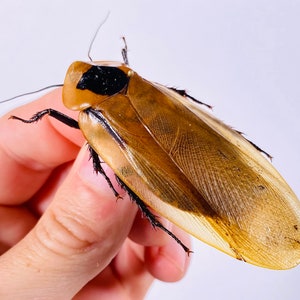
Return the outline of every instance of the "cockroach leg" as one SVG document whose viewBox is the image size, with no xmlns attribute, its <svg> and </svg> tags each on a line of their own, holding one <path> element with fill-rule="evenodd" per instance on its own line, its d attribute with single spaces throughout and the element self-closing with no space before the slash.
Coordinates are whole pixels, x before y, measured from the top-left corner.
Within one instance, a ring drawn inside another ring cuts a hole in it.
<svg viewBox="0 0 300 300">
<path fill-rule="evenodd" d="M 16 116 L 10 116 L 10 119 L 15 119 L 20 121 L 24 123 L 32 123 L 36 122 L 40 120 L 45 116 L 48 115 L 54 118 L 70 127 L 74 128 L 79 129 L 79 126 L 77 121 L 62 113 L 56 110 L 49 108 L 50 109 L 45 109 L 34 114 L 30 119 L 26 120 Z"/>
<path fill-rule="evenodd" d="M 121 198 L 119 194 L 115 189 L 110 179 L 106 174 L 104 170 L 101 165 L 101 162 L 97 153 L 89 144 L 88 147 L 90 154 L 90 158 L 92 159 L 94 171 L 98 174 L 99 173 L 104 177 L 114 194 L 117 198 Z"/>
<path fill-rule="evenodd" d="M 182 241 L 174 234 L 166 228 L 157 220 L 157 216 L 156 216 L 151 212 L 149 208 L 132 190 L 131 190 L 117 175 L 116 178 L 121 187 L 127 192 L 132 201 L 134 201 L 142 212 L 144 217 L 146 217 L 154 228 L 158 228 L 164 231 L 165 232 L 175 240 L 184 250 L 188 255 L 193 252 L 185 245 L 184 245 Z"/>
<path fill-rule="evenodd" d="M 190 98 L 192 100 L 197 103 L 205 106 L 209 108 L 210 109 L 214 108 L 212 106 L 197 99 L 187 93 L 186 90 L 182 89 L 177 89 L 173 87 L 170 87 L 168 88 L 176 92 L 180 95 L 184 97 Z"/>
</svg>

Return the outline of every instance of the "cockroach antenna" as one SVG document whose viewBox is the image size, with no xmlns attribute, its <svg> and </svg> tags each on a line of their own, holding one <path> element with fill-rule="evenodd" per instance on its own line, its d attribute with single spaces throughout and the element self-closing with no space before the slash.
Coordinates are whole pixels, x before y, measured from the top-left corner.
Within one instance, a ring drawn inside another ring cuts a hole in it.
<svg viewBox="0 0 300 300">
<path fill-rule="evenodd" d="M 11 101 L 15 99 L 30 95 L 32 95 L 52 88 L 61 87 L 64 85 L 62 84 L 53 84 L 55 85 L 50 85 L 37 90 L 25 93 L 20 94 L 16 96 L 3 100 L 0 101 L 0 103 L 3 103 Z"/>
<path fill-rule="evenodd" d="M 95 40 L 98 35 L 100 28 L 104 25 L 108 18 L 110 14 L 110 13 L 109 11 L 103 21 L 99 24 L 92 38 L 91 42 L 89 46 L 88 53 L 87 55 L 91 62 L 93 62 L 93 60 L 91 56 L 91 51 L 94 44 Z"/>
</svg>

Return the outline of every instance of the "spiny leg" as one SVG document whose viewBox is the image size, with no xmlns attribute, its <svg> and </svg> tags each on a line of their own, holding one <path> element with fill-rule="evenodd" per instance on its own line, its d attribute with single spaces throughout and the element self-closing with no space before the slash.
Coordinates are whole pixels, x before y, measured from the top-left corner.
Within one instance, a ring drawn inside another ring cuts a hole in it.
<svg viewBox="0 0 300 300">
<path fill-rule="evenodd" d="M 94 149 L 89 145 L 88 147 L 90 154 L 91 159 L 92 157 L 93 167 L 93 168 L 96 173 L 100 173 L 104 177 L 114 194 L 117 198 L 120 198 L 120 196 L 118 192 L 115 189 L 110 179 L 106 174 L 104 170 L 101 165 L 101 162 L 98 155 Z"/>
<path fill-rule="evenodd" d="M 192 100 L 197 103 L 205 106 L 209 108 L 210 109 L 212 109 L 212 106 L 201 101 L 195 98 L 187 93 L 186 90 L 181 89 L 177 89 L 173 87 L 170 87 L 168 88 L 176 92 L 180 95 L 184 97 L 190 98 Z"/>
<path fill-rule="evenodd" d="M 158 221 L 156 216 L 150 211 L 148 207 L 130 188 L 116 175 L 115 176 L 117 181 L 121 188 L 127 192 L 129 196 L 137 205 L 144 215 L 149 221 L 154 228 L 159 228 L 165 232 L 175 240 L 188 254 L 192 252 L 187 246 L 185 246 L 179 238 L 166 228 Z M 94 149 L 89 145 L 89 149 L 93 163 L 94 170 L 98 173 L 102 174 L 116 197 L 120 197 L 109 178 L 106 174 L 101 165 L 101 162 L 98 155 Z"/>
<path fill-rule="evenodd" d="M 115 175 L 117 181 L 121 188 L 127 192 L 129 196 L 137 205 L 144 215 L 149 221 L 154 228 L 159 228 L 164 231 L 176 241 L 188 254 L 192 252 L 187 246 L 185 246 L 179 238 L 166 228 L 158 221 L 156 216 L 151 212 L 147 206 L 117 175 Z M 101 162 L 97 153 L 89 144 L 89 149 L 91 157 L 93 161 L 93 167 L 96 172 L 102 174 L 116 197 L 120 198 L 119 194 L 115 189 L 111 181 L 105 172 L 101 165 Z"/>
<path fill-rule="evenodd" d="M 187 254 L 189 254 L 193 252 L 186 246 L 183 243 L 178 237 L 166 228 L 158 221 L 156 216 L 150 211 L 148 207 L 131 189 L 116 175 L 116 178 L 121 187 L 127 192 L 129 196 L 137 205 L 142 212 L 143 214 L 149 221 L 154 228 L 158 228 L 164 231 L 165 232 L 175 240 L 184 250 Z"/>
<path fill-rule="evenodd" d="M 49 108 L 50 109 L 45 109 L 34 114 L 31 118 L 27 120 L 16 116 L 10 116 L 10 119 L 15 119 L 20 121 L 24 123 L 32 123 L 36 122 L 40 120 L 45 116 L 48 115 L 54 118 L 70 127 L 74 128 L 79 129 L 79 126 L 77 121 L 62 113 L 56 110 Z"/>
<path fill-rule="evenodd" d="M 273 157 L 267 152 L 265 151 L 250 140 L 245 137 L 243 132 L 236 130 L 234 131 L 237 132 L 239 134 L 248 142 L 257 150 L 265 155 L 272 161 Z"/>
<path fill-rule="evenodd" d="M 124 36 L 122 37 L 124 44 L 124 49 L 123 47 L 121 53 L 123 58 L 124 64 L 129 65 L 128 56 L 128 49 L 125 37 Z"/>
<path fill-rule="evenodd" d="M 268 152 L 265 151 L 254 143 L 248 139 L 243 136 L 251 145 L 259 151 L 267 156 L 270 160 L 271 162 L 273 158 Z"/>
<path fill-rule="evenodd" d="M 33 115 L 30 119 L 25 119 L 15 116 L 10 116 L 10 119 L 15 119 L 20 121 L 24 123 L 32 123 L 36 122 L 40 120 L 45 116 L 48 115 L 71 127 L 78 129 L 79 129 L 79 126 L 77 121 L 62 113 L 53 109 L 49 108 L 38 112 Z M 101 165 L 101 163 L 98 155 L 90 145 L 89 147 L 90 155 L 93 161 L 93 167 L 96 172 L 102 174 L 116 197 L 120 197 L 118 193 L 113 186 L 109 178 L 106 174 Z"/>
</svg>

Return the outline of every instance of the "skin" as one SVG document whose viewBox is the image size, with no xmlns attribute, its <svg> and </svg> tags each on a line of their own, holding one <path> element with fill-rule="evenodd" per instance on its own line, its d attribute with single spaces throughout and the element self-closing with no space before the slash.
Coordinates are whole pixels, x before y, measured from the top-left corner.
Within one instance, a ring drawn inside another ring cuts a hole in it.
<svg viewBox="0 0 300 300">
<path fill-rule="evenodd" d="M 0 229 L 0 279 L 0 299 L 142 299 L 155 278 L 168 282 L 179 281 L 186 272 L 190 259 L 180 246 L 162 231 L 153 229 L 147 220 L 143 219 L 135 204 L 131 202 L 125 192 L 117 186 L 113 173 L 105 164 L 102 165 L 123 198 L 117 201 L 102 175 L 97 175 L 93 170 L 85 142 L 80 131 L 68 127 L 54 119 L 46 117 L 36 124 L 25 124 L 7 118 L 12 115 L 28 118 L 38 111 L 51 107 L 75 118 L 78 113 L 69 111 L 62 105 L 60 88 L 36 101 L 18 108 L 0 119 Z M 190 241 L 187 235 L 165 220 L 160 218 L 163 224 L 172 231 L 190 248 Z"/>
</svg>

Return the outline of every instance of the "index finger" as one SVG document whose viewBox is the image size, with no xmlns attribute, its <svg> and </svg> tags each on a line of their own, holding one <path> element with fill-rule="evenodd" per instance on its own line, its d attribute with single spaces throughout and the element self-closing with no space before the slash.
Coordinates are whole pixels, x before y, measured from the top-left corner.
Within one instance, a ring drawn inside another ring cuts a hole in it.
<svg viewBox="0 0 300 300">
<path fill-rule="evenodd" d="M 37 112 L 47 108 L 52 108 L 60 111 L 76 119 L 77 114 L 68 110 L 63 106 L 61 98 L 61 89 L 57 89 L 38 100 L 20 107 L 14 110 L 0 119 L 0 204 L 9 205 L 19 204 L 30 198 L 43 184 L 54 169 L 59 166 L 69 161 L 74 160 L 84 140 L 79 130 L 71 128 L 57 121 L 47 117 L 47 116 L 35 124 L 27 124 L 14 120 L 9 120 L 9 115 L 16 115 L 22 118 L 27 119 Z"/>
</svg>

